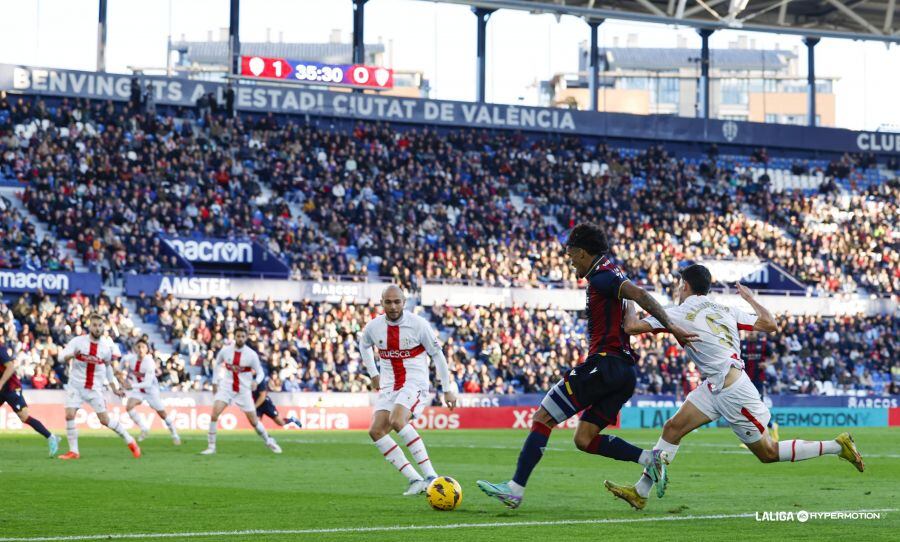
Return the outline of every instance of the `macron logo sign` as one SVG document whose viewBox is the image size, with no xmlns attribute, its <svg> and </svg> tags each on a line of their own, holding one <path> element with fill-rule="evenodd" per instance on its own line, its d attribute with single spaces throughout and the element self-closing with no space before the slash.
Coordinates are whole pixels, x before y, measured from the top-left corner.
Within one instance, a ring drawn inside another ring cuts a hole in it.
<svg viewBox="0 0 900 542">
<path fill-rule="evenodd" d="M 41 290 L 47 292 L 69 291 L 69 277 L 64 274 L 31 272 L 17 271 L 2 271 L 0 274 L 0 290 L 9 290 L 34 291 Z"/>
<path fill-rule="evenodd" d="M 165 242 L 187 260 L 193 263 L 197 262 L 204 263 L 247 264 L 253 264 L 253 247 L 252 243 L 245 241 L 202 240 L 164 239 Z"/>
</svg>

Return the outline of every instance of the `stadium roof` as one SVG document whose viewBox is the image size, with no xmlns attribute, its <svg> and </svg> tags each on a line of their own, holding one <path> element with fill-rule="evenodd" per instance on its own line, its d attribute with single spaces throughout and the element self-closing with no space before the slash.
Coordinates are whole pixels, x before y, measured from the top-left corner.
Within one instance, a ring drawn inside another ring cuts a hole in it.
<svg viewBox="0 0 900 542">
<path fill-rule="evenodd" d="M 337 64 L 350 62 L 352 58 L 352 45 L 348 43 L 292 43 L 270 42 L 241 42 L 241 55 L 293 59 Z M 228 43 L 224 41 L 179 41 L 172 43 L 171 49 L 177 51 L 184 51 L 187 62 L 195 62 L 199 64 L 227 64 L 228 54 Z M 385 52 L 385 46 L 379 42 L 375 44 L 366 44 L 366 56 Z"/>
<path fill-rule="evenodd" d="M 589 18 L 607 18 L 714 29 L 736 29 L 817 37 L 833 37 L 872 40 L 900 43 L 900 17 L 897 13 L 898 0 L 578 0 L 441 0 L 442 2 L 464 4 L 486 8 L 523 10 L 540 13 L 566 14 Z"/>
<path fill-rule="evenodd" d="M 605 55 L 610 69 L 662 71 L 696 67 L 698 53 L 697 49 L 679 48 L 658 48 L 614 47 L 612 48 L 600 48 L 600 54 Z M 710 63 L 716 70 L 741 71 L 749 71 L 767 69 L 773 71 L 784 69 L 788 66 L 788 61 L 796 56 L 793 52 L 780 50 L 710 49 Z M 583 52 L 580 62 L 583 70 L 586 66 L 586 52 Z"/>
</svg>

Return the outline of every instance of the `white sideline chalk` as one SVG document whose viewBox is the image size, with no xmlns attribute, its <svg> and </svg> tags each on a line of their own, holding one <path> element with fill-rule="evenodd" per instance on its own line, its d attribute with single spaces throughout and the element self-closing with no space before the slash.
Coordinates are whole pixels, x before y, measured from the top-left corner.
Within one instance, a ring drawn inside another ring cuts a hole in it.
<svg viewBox="0 0 900 542">
<path fill-rule="evenodd" d="M 389 532 L 443 529 L 551 526 L 620 524 L 725 519 L 755 518 L 755 512 L 748 513 L 680 516 L 661 516 L 638 518 L 619 518 L 580 520 L 525 521 L 511 522 L 471 523 L 369 527 L 326 528 L 318 529 L 266 529 L 173 533 L 142 533 L 30 537 L 0 538 L 0 542 L 56 542 L 102 540 L 160 539 L 173 538 L 228 537 L 256 535 L 300 535 Z M 888 509 L 842 510 L 819 512 L 828 514 L 835 513 L 863 513 L 896 512 L 896 508 Z"/>
</svg>

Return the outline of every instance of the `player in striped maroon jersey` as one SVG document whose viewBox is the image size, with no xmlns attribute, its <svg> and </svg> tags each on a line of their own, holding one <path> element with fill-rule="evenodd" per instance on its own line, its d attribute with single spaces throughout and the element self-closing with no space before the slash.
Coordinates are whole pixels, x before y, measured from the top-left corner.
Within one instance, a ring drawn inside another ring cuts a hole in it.
<svg viewBox="0 0 900 542">
<path fill-rule="evenodd" d="M 688 344 L 698 337 L 669 320 L 664 310 L 649 293 L 632 283 L 609 257 L 610 247 L 604 230 L 596 224 L 582 223 L 572 229 L 566 243 L 566 254 L 578 277 L 587 280 L 586 296 L 588 353 L 583 362 L 565 373 L 562 380 L 547 393 L 533 419 L 531 430 L 523 445 L 513 478 L 506 482 L 476 481 L 484 493 L 511 508 L 520 507 L 528 479 L 542 457 L 553 427 L 581 412 L 574 439 L 577 448 L 587 453 L 640 464 L 647 468 L 656 483 L 665 485 L 665 465 L 660 453 L 641 449 L 613 435 L 602 434 L 603 429 L 616 423 L 619 411 L 634 392 L 636 380 L 635 361 L 628 337 L 623 328 L 625 300 L 631 299 L 660 320 L 681 344 Z"/>
<path fill-rule="evenodd" d="M 21 422 L 31 427 L 38 433 L 47 439 L 49 448 L 49 453 L 51 457 L 55 456 L 58 450 L 59 437 L 50 433 L 40 421 L 30 416 L 27 404 L 22 394 L 21 382 L 16 372 L 16 361 L 11 350 L 6 344 L 0 333 L 0 407 L 5 403 L 9 405 L 17 415 Z"/>
</svg>

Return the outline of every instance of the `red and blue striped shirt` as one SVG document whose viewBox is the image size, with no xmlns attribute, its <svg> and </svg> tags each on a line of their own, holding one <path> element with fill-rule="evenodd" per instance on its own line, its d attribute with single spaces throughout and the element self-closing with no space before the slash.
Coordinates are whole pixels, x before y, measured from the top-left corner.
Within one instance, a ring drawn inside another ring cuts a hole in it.
<svg viewBox="0 0 900 542">
<path fill-rule="evenodd" d="M 619 294 L 621 285 L 628 280 L 624 273 L 605 256 L 601 256 L 594 264 L 586 277 L 588 284 L 586 293 L 587 331 L 589 348 L 588 356 L 601 353 L 618 355 L 633 362 L 634 356 L 630 346 L 630 340 L 623 328 L 625 305 Z"/>
</svg>

